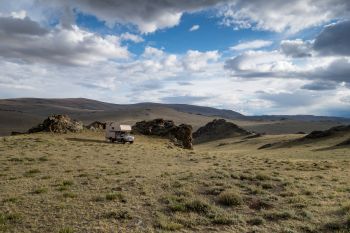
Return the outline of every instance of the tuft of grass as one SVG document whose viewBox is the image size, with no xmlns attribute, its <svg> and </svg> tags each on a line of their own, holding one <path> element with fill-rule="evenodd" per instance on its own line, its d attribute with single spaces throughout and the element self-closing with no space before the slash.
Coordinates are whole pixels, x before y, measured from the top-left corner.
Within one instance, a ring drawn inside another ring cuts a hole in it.
<svg viewBox="0 0 350 233">
<path fill-rule="evenodd" d="M 265 174 L 260 173 L 256 175 L 255 178 L 256 179 L 262 181 L 271 180 L 271 177 Z"/>
<path fill-rule="evenodd" d="M 62 186 L 71 186 L 75 183 L 74 182 L 69 180 L 65 180 L 62 182 Z"/>
<path fill-rule="evenodd" d="M 36 194 L 41 194 L 49 192 L 48 191 L 48 189 L 46 188 L 40 188 L 33 190 L 33 192 L 31 193 Z"/>
<path fill-rule="evenodd" d="M 45 162 L 49 160 L 46 156 L 41 156 L 43 157 L 39 157 L 38 160 L 41 162 Z"/>
<path fill-rule="evenodd" d="M 118 200 L 124 203 L 128 202 L 127 201 L 124 195 L 120 193 L 108 193 L 108 195 L 107 193 L 105 197 L 107 201 L 108 200 L 110 201 L 114 200 Z"/>
<path fill-rule="evenodd" d="M 223 191 L 223 192 L 219 194 L 217 200 L 219 204 L 226 206 L 238 206 L 242 204 L 243 203 L 243 199 L 242 198 L 237 192 L 233 191 Z"/>
<path fill-rule="evenodd" d="M 112 211 L 105 214 L 104 215 L 105 218 L 122 220 L 131 219 L 132 219 L 132 217 L 130 213 L 128 212 L 130 211 L 124 210 L 119 210 L 117 211 Z"/>
<path fill-rule="evenodd" d="M 60 233 L 74 233 L 75 232 L 73 228 L 71 227 L 64 227 L 60 229 L 59 232 Z"/>
<path fill-rule="evenodd" d="M 11 158 L 7 161 L 16 162 L 23 162 L 23 159 L 15 157 Z"/>
<path fill-rule="evenodd" d="M 170 218 L 166 216 L 161 214 L 162 215 L 159 215 L 156 223 L 156 227 L 161 229 L 163 230 L 170 231 L 174 231 L 179 230 L 184 227 L 183 226 L 182 224 L 175 222 Z"/>
<path fill-rule="evenodd" d="M 7 225 L 10 224 L 16 224 L 21 222 L 21 215 L 20 215 L 16 213 L 0 213 L 0 230 L 4 230 L 5 231 L 7 229 Z"/>
<path fill-rule="evenodd" d="M 256 217 L 249 219 L 247 222 L 248 224 L 256 226 L 262 225 L 266 222 L 265 221 L 262 217 Z"/>
<path fill-rule="evenodd" d="M 221 213 L 219 214 L 215 214 L 212 218 L 211 222 L 214 224 L 221 225 L 233 225 L 237 223 L 237 219 L 236 219 L 231 215 L 225 213 Z"/>
<path fill-rule="evenodd" d="M 92 201 L 97 202 L 101 202 L 105 200 L 106 199 L 102 196 L 95 196 L 97 197 L 93 197 L 92 200 Z"/>
<path fill-rule="evenodd" d="M 197 213 L 201 213 L 205 214 L 208 213 L 211 208 L 211 207 L 206 201 L 199 199 L 194 199 L 185 203 L 185 207 L 186 211 L 196 212 Z"/>
<path fill-rule="evenodd" d="M 64 194 L 63 192 L 63 197 L 66 198 L 76 198 L 77 196 L 77 194 L 70 192 L 65 192 Z"/>
<path fill-rule="evenodd" d="M 287 220 L 293 217 L 293 214 L 291 212 L 287 211 L 280 212 L 274 211 L 270 211 L 272 212 L 268 212 L 264 214 L 264 218 L 267 220 L 272 221 Z"/>
<path fill-rule="evenodd" d="M 8 202 L 12 203 L 16 203 L 20 200 L 18 198 L 14 197 L 9 197 L 11 198 L 7 198 L 3 200 L 4 203 Z"/>
<path fill-rule="evenodd" d="M 23 176 L 30 177 L 41 172 L 40 171 L 39 169 L 32 169 L 27 171 L 23 174 L 25 175 Z"/>
</svg>

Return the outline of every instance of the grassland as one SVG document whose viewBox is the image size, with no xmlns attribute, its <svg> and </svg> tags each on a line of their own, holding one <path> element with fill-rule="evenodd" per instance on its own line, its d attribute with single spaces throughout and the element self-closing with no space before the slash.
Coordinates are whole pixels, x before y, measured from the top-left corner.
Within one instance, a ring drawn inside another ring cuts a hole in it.
<svg viewBox="0 0 350 233">
<path fill-rule="evenodd" d="M 102 132 L 85 132 L 80 134 L 53 135 L 49 134 L 34 134 L 0 138 L 0 232 L 49 232 L 60 233 L 83 232 L 165 232 L 169 231 L 190 232 L 277 232 L 285 233 L 300 232 L 350 232 L 350 148 L 331 149 L 320 143 L 313 145 L 301 145 L 288 148 L 257 150 L 258 146 L 278 140 L 301 137 L 297 135 L 267 136 L 244 141 L 240 138 L 222 140 L 196 146 L 193 151 L 180 149 L 163 139 L 138 136 L 134 145 L 110 144 L 104 141 Z"/>
</svg>

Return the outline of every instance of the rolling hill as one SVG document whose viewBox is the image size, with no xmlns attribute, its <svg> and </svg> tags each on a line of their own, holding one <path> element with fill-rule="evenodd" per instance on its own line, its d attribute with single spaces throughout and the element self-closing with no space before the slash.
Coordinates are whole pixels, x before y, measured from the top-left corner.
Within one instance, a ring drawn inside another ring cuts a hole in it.
<svg viewBox="0 0 350 233">
<path fill-rule="evenodd" d="M 151 103 L 125 104 L 115 104 L 80 98 L 54 99 L 24 98 L 19 98 L 15 99 L 6 99 L 0 100 L 0 135 L 8 135 L 13 131 L 24 131 L 40 122 L 49 115 L 56 114 L 67 114 L 72 118 L 83 121 L 86 125 L 96 120 L 103 121 L 113 120 L 123 123 L 133 124 L 137 121 L 158 118 L 172 119 L 177 123 L 187 123 L 192 125 L 196 129 L 202 126 L 216 118 L 224 118 L 235 123 L 248 130 L 263 133 L 273 134 L 294 133 L 301 131 L 308 133 L 314 130 L 323 130 L 337 125 L 350 123 L 349 119 L 333 117 L 303 116 L 246 116 L 231 110 L 226 110 L 207 107 L 183 104 L 167 104 Z"/>
</svg>

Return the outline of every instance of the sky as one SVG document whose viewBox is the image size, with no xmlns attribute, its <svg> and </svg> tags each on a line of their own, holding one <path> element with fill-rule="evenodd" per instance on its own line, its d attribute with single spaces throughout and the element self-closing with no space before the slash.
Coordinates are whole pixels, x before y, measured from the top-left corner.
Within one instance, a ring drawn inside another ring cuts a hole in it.
<svg viewBox="0 0 350 233">
<path fill-rule="evenodd" d="M 350 0 L 249 0 L 129 0 L 18 0 L 14 1 L 0 0 L 0 98 L 34 97 L 39 98 L 88 98 L 107 102 L 123 104 L 146 102 L 193 104 L 233 110 L 248 115 L 293 114 L 306 114 L 350 117 Z"/>
</svg>

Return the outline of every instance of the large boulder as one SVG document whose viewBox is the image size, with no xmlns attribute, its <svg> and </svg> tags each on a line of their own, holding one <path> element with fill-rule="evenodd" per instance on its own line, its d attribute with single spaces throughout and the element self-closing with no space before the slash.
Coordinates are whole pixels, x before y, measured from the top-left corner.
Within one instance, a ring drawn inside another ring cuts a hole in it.
<svg viewBox="0 0 350 233">
<path fill-rule="evenodd" d="M 88 129 L 93 130 L 102 130 L 106 129 L 106 123 L 104 123 L 99 121 L 95 121 L 85 127 Z"/>
<path fill-rule="evenodd" d="M 251 133 L 241 128 L 235 124 L 231 122 L 228 122 L 224 119 L 214 119 L 214 120 L 208 123 L 204 126 L 200 128 L 195 132 L 193 134 L 193 138 L 195 143 L 202 143 L 210 141 L 222 139 L 231 137 L 238 136 L 250 135 Z"/>
<path fill-rule="evenodd" d="M 72 120 L 66 115 L 53 115 L 51 116 L 50 116 L 46 119 L 40 124 L 28 130 L 28 133 L 45 132 L 60 133 L 77 132 L 82 130 L 83 128 L 83 123 L 78 121 Z"/>
<path fill-rule="evenodd" d="M 182 124 L 178 126 L 171 120 L 157 119 L 149 121 L 144 121 L 138 122 L 132 127 L 133 131 L 146 135 L 152 135 L 169 138 L 177 145 L 183 148 L 188 149 L 192 149 L 192 128 L 190 125 Z"/>
</svg>

